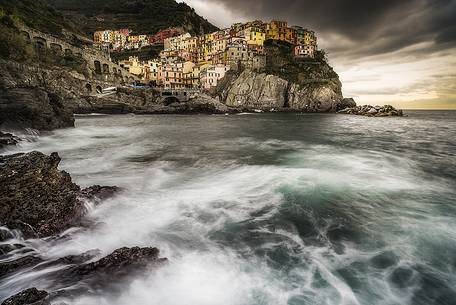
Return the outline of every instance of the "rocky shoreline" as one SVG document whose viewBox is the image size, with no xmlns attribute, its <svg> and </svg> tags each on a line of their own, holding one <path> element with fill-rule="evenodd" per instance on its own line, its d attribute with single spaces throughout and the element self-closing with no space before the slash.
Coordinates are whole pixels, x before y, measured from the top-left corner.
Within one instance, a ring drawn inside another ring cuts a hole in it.
<svg viewBox="0 0 456 305">
<path fill-rule="evenodd" d="M 121 248 L 104 257 L 99 258 L 101 252 L 97 249 L 82 254 L 66 256 L 49 261 L 44 258 L 32 248 L 22 241 L 39 238 L 44 241 L 59 238 L 64 231 L 72 227 L 91 226 L 84 218 L 87 211 L 87 203 L 100 204 L 105 200 L 117 195 L 121 191 L 118 187 L 97 185 L 82 189 L 73 182 L 69 174 L 58 169 L 60 158 L 56 152 L 48 156 L 34 150 L 34 152 L 0 156 L 0 222 L 0 280 L 6 280 L 22 270 L 27 269 L 36 271 L 55 266 L 60 268 L 50 269 L 48 275 L 54 282 L 52 291 L 41 291 L 33 286 L 3 301 L 2 305 L 49 304 L 51 300 L 74 297 L 83 292 L 92 291 L 109 290 L 118 282 L 133 274 L 146 272 L 167 262 L 166 258 L 159 258 L 159 249 L 152 247 L 143 247 Z"/>
</svg>

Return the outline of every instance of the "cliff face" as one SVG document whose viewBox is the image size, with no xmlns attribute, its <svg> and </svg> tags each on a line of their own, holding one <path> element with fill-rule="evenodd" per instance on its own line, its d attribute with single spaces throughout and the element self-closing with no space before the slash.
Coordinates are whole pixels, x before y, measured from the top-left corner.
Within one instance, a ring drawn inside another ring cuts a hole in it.
<svg viewBox="0 0 456 305">
<path fill-rule="evenodd" d="M 220 82 L 214 92 L 227 106 L 245 110 L 258 109 L 268 111 L 272 110 L 285 111 L 321 112 L 334 112 L 354 104 L 352 100 L 344 99 L 342 93 L 342 86 L 337 74 L 327 62 L 323 52 L 319 52 L 314 59 L 296 60 L 292 54 L 292 46 L 286 43 L 267 41 L 265 45 L 266 59 L 266 68 L 260 71 L 245 70 L 241 73 L 231 72 Z"/>
<path fill-rule="evenodd" d="M 318 82 L 314 82 L 303 85 L 286 80 L 275 75 L 260 73 L 249 70 L 245 70 L 239 76 L 232 74 L 228 76 L 226 80 L 217 87 L 217 94 L 227 106 L 246 110 L 259 109 L 268 111 L 274 109 L 280 111 L 289 111 L 324 112 L 335 111 L 340 109 L 343 99 L 340 82 L 336 79 L 332 80 Z"/>
</svg>

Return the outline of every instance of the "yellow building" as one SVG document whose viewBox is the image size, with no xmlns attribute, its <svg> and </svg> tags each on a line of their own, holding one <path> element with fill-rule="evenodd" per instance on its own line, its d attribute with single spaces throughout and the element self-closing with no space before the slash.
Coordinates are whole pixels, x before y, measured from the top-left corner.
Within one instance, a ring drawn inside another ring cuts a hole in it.
<svg viewBox="0 0 456 305">
<path fill-rule="evenodd" d="M 184 50 L 188 52 L 196 52 L 198 48 L 198 38 L 196 37 L 191 37 L 184 39 L 182 42 L 182 50 Z"/>
<path fill-rule="evenodd" d="M 249 27 L 244 30 L 244 35 L 245 39 L 247 42 L 247 44 L 251 44 L 260 45 L 260 46 L 264 45 L 264 41 L 266 40 L 266 34 L 264 30 L 259 27 L 255 27 L 251 26 L 253 27 Z"/>
<path fill-rule="evenodd" d="M 127 67 L 130 73 L 142 77 L 144 74 L 144 67 L 139 61 L 138 57 L 134 56 L 130 56 L 128 60 L 129 61 L 124 61 L 124 65 L 126 69 Z"/>
<path fill-rule="evenodd" d="M 128 42 L 131 43 L 135 43 L 140 41 L 140 37 L 137 35 L 132 35 L 128 36 Z"/>
<path fill-rule="evenodd" d="M 194 82 L 193 77 L 193 71 L 196 64 L 190 61 L 187 61 L 183 63 L 183 82 L 186 88 L 187 87 L 193 87 Z"/>
<path fill-rule="evenodd" d="M 184 49 L 185 44 L 186 46 L 185 40 L 191 38 L 191 35 L 188 33 L 186 33 L 181 35 L 165 39 L 164 42 L 164 49 L 167 50 L 179 50 Z"/>
</svg>

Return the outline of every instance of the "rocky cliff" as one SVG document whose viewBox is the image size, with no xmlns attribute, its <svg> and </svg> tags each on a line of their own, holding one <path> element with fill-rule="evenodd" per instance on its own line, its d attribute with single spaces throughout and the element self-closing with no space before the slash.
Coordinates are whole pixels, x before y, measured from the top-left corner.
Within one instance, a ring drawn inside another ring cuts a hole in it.
<svg viewBox="0 0 456 305">
<path fill-rule="evenodd" d="M 316 81 L 305 84 L 294 83 L 278 76 L 264 73 L 260 73 L 250 70 L 246 70 L 238 75 L 232 73 L 216 88 L 216 95 L 220 97 L 221 101 L 229 107 L 237 108 L 245 110 L 250 110 L 257 109 L 267 111 L 273 110 L 280 111 L 326 112 L 335 112 L 351 105 L 352 101 L 342 98 L 340 82 L 337 79 Z"/>
<path fill-rule="evenodd" d="M 260 71 L 249 70 L 228 72 L 227 76 L 219 83 L 213 94 L 228 106 L 246 110 L 258 109 L 268 111 L 272 110 L 283 111 L 326 112 L 334 112 L 348 107 L 355 106 L 353 100 L 344 99 L 342 93 L 342 85 L 337 74 L 328 63 L 323 52 L 319 51 L 314 59 L 295 59 L 292 54 L 292 45 L 280 42 L 267 41 L 265 45 L 266 61 L 266 67 Z"/>
</svg>

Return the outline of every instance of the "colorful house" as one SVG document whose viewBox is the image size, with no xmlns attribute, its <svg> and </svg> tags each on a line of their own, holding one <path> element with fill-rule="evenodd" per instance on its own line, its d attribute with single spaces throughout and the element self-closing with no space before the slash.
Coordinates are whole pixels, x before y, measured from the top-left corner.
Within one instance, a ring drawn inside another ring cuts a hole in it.
<svg viewBox="0 0 456 305">
<path fill-rule="evenodd" d="M 170 89 L 177 89 L 185 87 L 183 73 L 183 62 L 166 62 L 161 65 L 159 70 L 159 74 L 161 78 L 160 82 L 163 87 Z"/>
<path fill-rule="evenodd" d="M 285 32 L 285 41 L 292 44 L 296 44 L 296 33 L 295 29 L 288 27 L 286 27 Z"/>
<path fill-rule="evenodd" d="M 224 77 L 226 73 L 230 68 L 231 67 L 221 64 L 217 65 L 211 65 L 202 70 L 200 75 L 201 85 L 204 89 L 209 89 L 213 87 L 217 86 L 219 80 Z"/>
<path fill-rule="evenodd" d="M 149 74 L 148 81 L 155 82 L 157 85 L 159 80 L 158 78 L 158 74 L 161 64 L 162 63 L 158 60 L 149 60 L 148 62 L 149 70 Z"/>
<path fill-rule="evenodd" d="M 260 27 L 254 27 L 252 26 L 245 29 L 243 35 L 244 33 L 244 37 L 248 44 L 263 46 L 266 39 L 266 34 L 264 29 Z"/>
<path fill-rule="evenodd" d="M 288 26 L 287 22 L 283 21 L 274 20 L 267 24 L 266 31 L 266 40 L 271 40 L 286 41 L 287 30 Z"/>
<path fill-rule="evenodd" d="M 103 31 L 95 31 L 93 36 L 94 38 L 94 42 L 97 43 L 102 43 L 103 41 Z"/>
<path fill-rule="evenodd" d="M 189 38 L 191 38 L 191 35 L 188 33 L 186 33 L 181 35 L 165 39 L 164 42 L 164 49 L 167 50 L 179 50 L 184 49 L 184 45 L 185 45 L 184 41 Z"/>
</svg>

